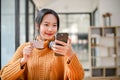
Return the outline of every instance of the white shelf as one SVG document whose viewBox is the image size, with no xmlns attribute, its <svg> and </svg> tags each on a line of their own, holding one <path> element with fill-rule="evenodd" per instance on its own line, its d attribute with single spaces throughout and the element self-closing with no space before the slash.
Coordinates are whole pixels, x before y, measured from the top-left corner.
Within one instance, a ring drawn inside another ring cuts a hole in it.
<svg viewBox="0 0 120 80">
<path fill-rule="evenodd" d="M 97 78 L 104 77 L 114 77 L 112 76 L 117 77 L 119 74 L 120 76 L 120 66 L 119 68 L 120 64 L 120 27 L 96 27 L 94 28 L 90 28 L 90 43 L 91 59 L 91 66 L 92 66 L 91 70 L 92 72 L 91 77 L 99 77 Z"/>
</svg>

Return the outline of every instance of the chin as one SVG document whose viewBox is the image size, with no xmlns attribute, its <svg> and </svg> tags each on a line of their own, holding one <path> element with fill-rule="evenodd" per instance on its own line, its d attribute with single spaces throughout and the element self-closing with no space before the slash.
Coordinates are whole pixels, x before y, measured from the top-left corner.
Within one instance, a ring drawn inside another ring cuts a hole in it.
<svg viewBox="0 0 120 80">
<path fill-rule="evenodd" d="M 50 40 L 54 37 L 47 37 L 44 39 L 49 40 Z"/>
</svg>

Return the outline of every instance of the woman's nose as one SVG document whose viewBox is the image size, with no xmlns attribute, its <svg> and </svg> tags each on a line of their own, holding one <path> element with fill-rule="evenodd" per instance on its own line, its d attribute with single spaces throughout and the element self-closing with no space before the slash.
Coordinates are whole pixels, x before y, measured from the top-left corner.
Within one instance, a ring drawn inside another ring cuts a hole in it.
<svg viewBox="0 0 120 80">
<path fill-rule="evenodd" d="M 53 29 L 54 28 L 50 27 L 49 26 L 48 31 L 52 31 Z"/>
</svg>

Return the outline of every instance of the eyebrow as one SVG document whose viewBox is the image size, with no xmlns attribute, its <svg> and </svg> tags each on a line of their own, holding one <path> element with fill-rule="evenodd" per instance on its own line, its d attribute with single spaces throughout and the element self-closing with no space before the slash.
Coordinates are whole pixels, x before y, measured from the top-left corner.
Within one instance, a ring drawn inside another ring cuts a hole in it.
<svg viewBox="0 0 120 80">
<path fill-rule="evenodd" d="M 48 21 L 44 21 L 43 23 L 50 23 Z M 54 23 L 52 24 L 58 24 L 56 23 L 58 22 Z"/>
</svg>

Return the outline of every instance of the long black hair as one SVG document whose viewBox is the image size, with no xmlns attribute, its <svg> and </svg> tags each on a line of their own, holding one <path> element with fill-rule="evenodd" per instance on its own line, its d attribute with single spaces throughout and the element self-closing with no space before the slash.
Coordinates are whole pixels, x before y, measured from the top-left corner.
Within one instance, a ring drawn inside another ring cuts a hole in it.
<svg viewBox="0 0 120 80">
<path fill-rule="evenodd" d="M 57 30 L 59 30 L 59 16 L 58 15 L 54 10 L 45 8 L 41 10 L 38 12 L 38 13 L 35 21 L 40 28 L 40 24 L 41 24 L 43 19 L 46 14 L 52 14 L 56 17 L 57 21 Z"/>
</svg>

